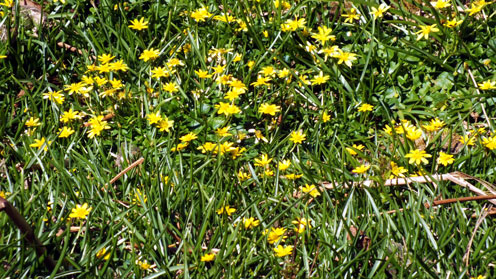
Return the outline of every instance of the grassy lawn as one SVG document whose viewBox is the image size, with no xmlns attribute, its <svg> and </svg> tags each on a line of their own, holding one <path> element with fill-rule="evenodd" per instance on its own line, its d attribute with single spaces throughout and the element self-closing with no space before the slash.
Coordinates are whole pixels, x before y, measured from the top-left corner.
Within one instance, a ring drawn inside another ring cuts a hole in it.
<svg viewBox="0 0 496 279">
<path fill-rule="evenodd" d="M 470 2 L 442 0 L 362 1 L 262 0 L 218 1 L 158 0 L 112 1 L 52 0 L 46 1 L 0 0 L 0 129 L 0 278 L 496 278 L 496 233 L 494 219 L 496 167 L 496 2 L 482 0 Z"/>
</svg>

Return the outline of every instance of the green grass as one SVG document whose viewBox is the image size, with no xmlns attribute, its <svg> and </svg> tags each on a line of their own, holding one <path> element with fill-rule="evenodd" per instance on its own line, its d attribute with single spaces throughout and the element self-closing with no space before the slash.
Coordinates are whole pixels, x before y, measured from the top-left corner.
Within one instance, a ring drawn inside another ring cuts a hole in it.
<svg viewBox="0 0 496 279">
<path fill-rule="evenodd" d="M 287 8 L 272 1 L 85 1 L 67 0 L 65 4 L 51 1 L 40 2 L 44 23 L 36 28 L 36 20 L 25 14 L 24 1 L 14 1 L 12 9 L 1 5 L 0 32 L 4 38 L 0 50 L 0 104 L 0 193 L 21 213 L 57 264 L 55 270 L 47 267 L 5 212 L 0 212 L 0 278 L 137 278 L 466 278 L 482 276 L 494 278 L 495 232 L 491 215 L 476 225 L 479 216 L 491 205 L 486 201 L 473 201 L 426 208 L 433 200 L 475 196 L 470 190 L 448 181 L 384 187 L 384 182 L 398 171 L 391 164 L 404 168 L 403 176 L 426 176 L 457 171 L 494 183 L 496 138 L 494 131 L 496 74 L 496 3 L 473 2 L 483 9 L 469 16 L 470 4 L 450 0 L 448 8 L 436 9 L 427 1 L 392 1 L 383 16 L 376 19 L 369 13 L 381 3 L 366 1 L 291 1 Z M 236 79 L 245 84 L 247 90 L 232 101 L 224 99 L 231 86 L 225 81 Z M 110 63 L 122 60 L 128 69 L 106 71 L 101 59 L 104 54 L 115 56 Z M 418 148 L 431 155 L 427 163 L 411 164 L 407 155 Z M 314 36 L 322 25 L 332 29 L 334 38 L 323 45 Z M 148 120 L 156 113 L 173 122 L 168 132 Z M 332 46 L 357 56 L 348 67 L 337 51 L 322 52 Z M 87 203 L 91 210 L 84 218 L 69 218 L 76 206 Z M 236 113 L 219 114 L 220 102 L 235 104 L 240 110 Z M 268 85 L 253 85 L 268 65 L 275 68 L 273 75 L 267 69 Z M 418 39 L 419 27 L 436 24 L 438 31 Z M 269 242 L 271 228 L 286 228 L 285 234 L 274 243 Z M 144 18 L 149 24 L 143 31 L 130 28 L 131 20 Z M 110 184 L 117 174 L 142 157 L 144 161 Z M 294 248 L 287 256 L 278 257 L 274 248 L 280 245 Z M 453 155 L 454 161 L 444 166 L 437 161 L 442 152 Z M 297 217 L 310 221 L 304 232 L 295 231 Z M 152 48 L 159 51 L 158 57 L 145 61 L 139 57 Z M 79 116 L 65 124 L 60 118 L 72 108 Z M 197 137 L 181 150 L 182 136 L 194 132 Z M 288 20 L 305 19 L 294 31 L 286 31 Z M 432 132 L 426 126 L 437 117 L 445 125 Z M 158 66 L 173 72 L 161 78 L 151 77 Z M 292 132 L 301 131 L 306 136 L 302 143 L 292 142 Z M 266 104 L 278 105 L 274 115 L 260 113 Z M 259 225 L 246 230 L 242 218 L 259 220 Z M 201 22 L 194 19 L 203 6 L 210 13 Z M 257 165 L 263 153 L 273 160 L 265 167 Z M 362 16 L 345 23 L 352 7 Z M 63 126 L 75 131 L 67 138 L 60 138 Z M 228 12 L 235 21 L 224 23 L 219 15 Z M 95 77 L 123 83 L 114 87 L 109 81 L 99 85 Z M 220 137 L 215 131 L 228 126 L 230 135 Z M 472 146 L 460 142 L 461 136 L 475 138 Z M 371 166 L 361 175 L 352 171 L 361 165 Z M 211 141 L 213 149 L 202 153 L 198 148 Z M 197 71 L 203 69 L 214 77 L 200 79 Z M 375 187 L 364 187 L 359 183 L 366 180 L 376 181 Z M 231 214 L 217 213 L 226 206 L 237 209 Z M 292 161 L 288 169 L 277 168 L 284 159 Z M 214 74 L 214 66 L 225 65 L 222 74 Z M 52 96 L 58 91 L 65 99 L 57 103 Z M 208 253 L 216 254 L 213 261 L 200 260 Z M 459 20 L 457 27 L 446 27 L 446 21 Z M 315 192 L 305 193 L 301 188 L 312 184 Z M 328 78 L 321 84 L 314 79 L 320 74 Z M 30 118 L 38 119 L 39 126 L 30 127 Z M 175 57 L 182 65 L 166 65 Z M 489 191 L 483 184 L 472 181 L 477 188 Z M 360 111 L 364 104 L 372 105 L 371 111 Z M 105 248 L 109 259 L 97 253 Z M 177 89 L 166 90 L 172 81 Z M 334 188 L 320 186 L 333 182 Z M 331 118 L 324 122 L 324 112 Z M 250 178 L 240 178 L 240 171 Z M 470 254 L 464 258 L 468 246 Z"/>
</svg>

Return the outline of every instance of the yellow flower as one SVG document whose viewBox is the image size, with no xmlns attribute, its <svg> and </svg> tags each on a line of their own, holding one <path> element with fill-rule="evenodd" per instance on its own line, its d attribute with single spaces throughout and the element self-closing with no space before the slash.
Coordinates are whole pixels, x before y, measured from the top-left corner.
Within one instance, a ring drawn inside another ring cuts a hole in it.
<svg viewBox="0 0 496 279">
<path fill-rule="evenodd" d="M 215 254 L 213 253 L 208 253 L 202 256 L 201 257 L 201 262 L 209 262 L 214 260 L 215 258 Z"/>
<path fill-rule="evenodd" d="M 408 172 L 404 167 L 400 166 L 398 166 L 395 162 L 391 161 L 390 163 L 391 167 L 391 173 L 390 177 L 391 179 L 397 177 L 404 177 L 404 175 L 403 174 Z"/>
<path fill-rule="evenodd" d="M 199 150 L 203 153 L 210 152 L 215 150 L 217 146 L 217 144 L 212 142 L 205 142 L 205 143 L 197 148 Z"/>
<path fill-rule="evenodd" d="M 171 73 L 167 68 L 163 67 L 154 67 L 152 70 L 151 68 L 152 78 L 158 78 L 156 79 L 163 77 L 168 77 L 172 74 Z"/>
<path fill-rule="evenodd" d="M 189 144 L 188 142 L 184 142 L 177 144 L 177 146 L 172 148 L 171 149 L 172 152 L 181 151 L 186 148 Z"/>
<path fill-rule="evenodd" d="M 332 31 L 332 29 L 325 26 L 319 26 L 318 29 L 318 33 L 314 33 L 311 37 L 317 40 L 323 45 L 329 40 L 333 41 L 337 38 L 333 35 L 331 35 Z"/>
<path fill-rule="evenodd" d="M 241 170 L 240 170 L 237 175 L 239 179 L 241 182 L 247 180 L 251 178 L 251 175 L 249 174 L 250 173 L 244 172 Z"/>
<path fill-rule="evenodd" d="M 324 111 L 321 118 L 323 123 L 325 123 L 329 121 L 330 119 L 330 117 L 326 111 Z"/>
<path fill-rule="evenodd" d="M 333 56 L 334 57 L 339 59 L 337 63 L 340 64 L 344 63 L 349 67 L 351 68 L 352 66 L 352 62 L 356 60 L 356 54 L 354 53 L 349 52 L 345 52 L 340 49 L 337 49 L 338 53 Z"/>
<path fill-rule="evenodd" d="M 374 19 L 381 18 L 382 18 L 384 13 L 391 7 L 383 3 L 381 4 L 380 4 L 378 8 L 372 7 L 371 9 L 373 10 L 369 13 L 372 14 Z"/>
<path fill-rule="evenodd" d="M 115 71 L 121 71 L 125 72 L 129 69 L 127 65 L 124 63 L 122 59 L 120 60 L 119 60 L 109 64 L 110 68 L 110 70 Z"/>
<path fill-rule="evenodd" d="M 227 126 L 223 128 L 218 128 L 215 132 L 218 136 L 223 137 L 231 136 L 233 134 L 229 133 L 230 126 Z"/>
<path fill-rule="evenodd" d="M 349 154 L 353 156 L 358 154 L 355 150 L 355 149 L 361 151 L 365 148 L 365 146 L 361 144 L 358 145 L 354 144 L 353 143 L 352 148 L 347 147 L 346 149 Z"/>
<path fill-rule="evenodd" d="M 158 122 L 158 125 L 159 131 L 164 132 L 162 131 L 169 132 L 170 128 L 172 128 L 174 123 L 174 121 L 172 120 L 170 120 L 166 117 L 164 118 Z"/>
<path fill-rule="evenodd" d="M 459 25 L 463 22 L 463 20 L 459 20 L 454 19 L 450 20 L 447 20 L 444 24 L 443 22 L 443 26 L 447 27 L 448 28 L 453 28 Z"/>
<path fill-rule="evenodd" d="M 358 109 L 359 112 L 363 112 L 372 111 L 374 107 L 375 106 L 373 106 L 369 104 L 365 103 L 361 105 Z"/>
<path fill-rule="evenodd" d="M 195 73 L 200 79 L 211 78 L 212 76 L 212 75 L 207 73 L 209 72 L 204 70 L 200 69 L 194 71 Z"/>
<path fill-rule="evenodd" d="M 284 257 L 291 254 L 293 250 L 293 246 L 289 245 L 284 247 L 281 245 L 279 245 L 275 248 L 273 248 L 274 252 L 275 252 L 277 257 Z"/>
<path fill-rule="evenodd" d="M 102 64 L 106 64 L 108 63 L 116 57 L 111 54 L 101 54 L 103 55 L 98 55 L 98 61 Z"/>
<path fill-rule="evenodd" d="M 417 40 L 423 39 L 421 38 L 427 39 L 429 38 L 429 34 L 432 33 L 439 32 L 439 30 L 436 26 L 436 24 L 431 24 L 433 25 L 425 25 L 419 26 L 421 30 L 414 33 L 418 35 L 417 38 Z"/>
<path fill-rule="evenodd" d="M 62 138 L 66 138 L 73 134 L 76 131 L 71 128 L 66 126 L 62 127 L 64 128 L 59 129 L 59 136 L 57 137 Z"/>
<path fill-rule="evenodd" d="M 280 111 L 280 106 L 271 104 L 263 103 L 259 108 L 259 112 L 263 114 L 268 114 L 274 116 L 275 116 L 276 113 Z"/>
<path fill-rule="evenodd" d="M 147 260 L 143 261 L 138 261 L 137 263 L 141 269 L 146 271 L 150 270 L 153 266 L 147 262 Z"/>
<path fill-rule="evenodd" d="M 301 187 L 300 188 L 303 193 L 307 193 L 314 198 L 320 195 L 319 191 L 317 190 L 315 185 L 312 184 L 312 185 L 305 184 L 305 186 Z"/>
<path fill-rule="evenodd" d="M 96 254 L 97 259 L 98 258 L 102 258 L 102 256 L 104 260 L 109 260 L 111 253 L 107 251 L 105 247 L 103 247 L 103 248 L 99 250 Z"/>
<path fill-rule="evenodd" d="M 300 174 L 290 173 L 291 174 L 286 174 L 284 177 L 287 179 L 291 180 L 295 180 L 302 177 L 304 175 Z"/>
<path fill-rule="evenodd" d="M 155 112 L 157 113 L 151 113 L 147 114 L 147 120 L 148 120 L 150 125 L 157 123 L 158 123 L 162 120 L 162 116 L 160 115 L 160 111 Z"/>
<path fill-rule="evenodd" d="M 293 142 L 295 144 L 300 144 L 306 139 L 306 135 L 300 130 L 298 131 L 293 131 L 290 136 L 289 140 Z"/>
<path fill-rule="evenodd" d="M 471 16 L 475 14 L 480 12 L 483 9 L 484 5 L 479 5 L 472 3 L 470 8 L 465 9 L 464 12 L 468 12 L 469 14 L 469 16 Z"/>
<path fill-rule="evenodd" d="M 424 150 L 416 149 L 417 150 L 412 150 L 407 154 L 405 156 L 406 158 L 410 158 L 409 163 L 409 164 L 413 164 L 414 163 L 418 165 L 422 163 L 424 164 L 428 164 L 428 160 L 425 158 L 429 158 L 433 156 L 431 155 L 426 153 Z"/>
<path fill-rule="evenodd" d="M 153 60 L 159 57 L 160 51 L 156 49 L 152 48 L 144 50 L 142 54 L 140 55 L 139 59 L 144 61 L 145 62 L 150 61 L 148 60 Z"/>
<path fill-rule="evenodd" d="M 64 123 L 67 123 L 74 119 L 78 119 L 81 118 L 78 111 L 73 111 L 73 109 L 72 108 L 67 111 L 64 111 L 60 117 L 60 121 Z"/>
<path fill-rule="evenodd" d="M 96 137 L 94 136 L 99 136 L 103 130 L 108 129 L 110 129 L 110 125 L 109 127 L 108 122 L 103 120 L 103 115 L 99 115 L 101 116 L 95 116 L 91 118 L 88 122 L 90 123 L 91 127 L 91 128 L 88 132 L 88 137 L 91 138 Z"/>
<path fill-rule="evenodd" d="M 253 165 L 257 166 L 266 167 L 272 160 L 272 158 L 269 158 L 267 154 L 262 154 L 260 158 L 256 158 L 255 160 L 255 164 Z"/>
<path fill-rule="evenodd" d="M 488 80 L 489 81 L 484 81 L 483 83 L 479 83 L 478 85 L 479 89 L 484 90 L 491 90 L 496 89 L 496 81 L 492 81 Z"/>
<path fill-rule="evenodd" d="M 190 17 L 194 19 L 197 22 L 204 22 L 206 18 L 208 18 L 212 16 L 212 14 L 208 12 L 208 10 L 204 7 L 202 7 L 190 13 Z"/>
<path fill-rule="evenodd" d="M 291 161 L 286 159 L 286 160 L 281 161 L 278 163 L 278 167 L 279 171 L 283 171 L 289 168 L 291 164 Z"/>
<path fill-rule="evenodd" d="M 174 82 L 169 82 L 164 85 L 163 84 L 163 88 L 166 92 L 173 93 L 178 92 L 179 90 L 179 89 L 176 83 Z"/>
<path fill-rule="evenodd" d="M 251 229 L 258 226 L 260 223 L 260 221 L 252 217 L 248 218 L 245 218 L 243 217 L 242 221 L 245 229 Z"/>
<path fill-rule="evenodd" d="M 288 237 L 283 235 L 286 231 L 286 229 L 282 228 L 271 228 L 271 230 L 268 235 L 267 239 L 270 245 L 271 244 L 281 241 L 280 240 L 285 241 L 283 240 L 287 238 Z"/>
<path fill-rule="evenodd" d="M 324 76 L 322 71 L 318 74 L 320 75 L 315 75 L 311 80 L 312 85 L 318 85 L 323 84 L 328 81 L 330 77 L 327 75 Z"/>
<path fill-rule="evenodd" d="M 460 143 L 465 144 L 468 146 L 473 146 L 475 143 L 475 136 L 463 135 L 465 136 L 462 136 L 459 140 Z"/>
<path fill-rule="evenodd" d="M 343 14 L 340 16 L 347 18 L 345 19 L 345 23 L 347 22 L 352 23 L 354 19 L 355 20 L 359 20 L 361 15 L 359 14 L 355 8 L 351 8 L 347 14 Z"/>
<path fill-rule="evenodd" d="M 259 70 L 259 74 L 261 74 L 266 77 L 274 77 L 276 73 L 276 71 L 273 66 L 269 66 L 271 65 L 265 67 L 264 66 L 260 72 Z"/>
<path fill-rule="evenodd" d="M 353 169 L 352 172 L 355 173 L 360 174 L 364 173 L 370 169 L 370 165 L 365 165 L 363 164 L 358 167 Z"/>
<path fill-rule="evenodd" d="M 179 138 L 182 142 L 189 142 L 193 140 L 197 139 L 197 135 L 191 132 Z"/>
<path fill-rule="evenodd" d="M 454 162 L 453 155 L 448 154 L 443 152 L 440 152 L 437 163 L 447 166 L 448 164 L 452 164 Z"/>
<path fill-rule="evenodd" d="M 422 135 L 422 131 L 414 126 L 410 127 L 408 127 L 407 130 L 406 137 L 411 140 L 414 141 L 421 137 Z"/>
<path fill-rule="evenodd" d="M 147 201 L 147 197 L 146 194 L 142 193 L 140 189 L 135 189 L 134 198 L 132 199 L 132 203 L 135 204 L 140 204 L 142 200 L 143 204 L 144 203 Z"/>
<path fill-rule="evenodd" d="M 217 114 L 223 114 L 226 116 L 228 116 L 232 114 L 236 114 L 241 112 L 241 110 L 236 105 L 222 102 L 219 102 L 221 103 L 215 105 L 215 109 L 216 107 L 218 109 Z"/>
<path fill-rule="evenodd" d="M 68 216 L 71 218 L 86 219 L 88 214 L 89 214 L 92 209 L 92 207 L 89 207 L 88 209 L 88 205 L 89 204 L 85 203 L 82 205 L 77 204 L 76 207 L 77 208 L 73 208 L 70 215 Z"/>
<path fill-rule="evenodd" d="M 47 146 L 52 143 L 50 142 L 52 141 L 48 141 L 48 142 L 45 146 L 45 137 L 40 138 L 42 139 L 35 139 L 35 143 L 31 144 L 30 143 L 30 147 L 32 147 L 40 149 L 43 147 L 43 150 L 46 152 L 48 148 Z"/>
<path fill-rule="evenodd" d="M 250 84 L 254 86 L 254 87 L 258 87 L 263 85 L 267 86 L 271 85 L 267 82 L 271 81 L 270 77 L 257 76 L 257 81 L 256 81 Z"/>
<path fill-rule="evenodd" d="M 140 18 L 142 19 L 135 19 L 131 21 L 131 25 L 128 26 L 129 28 L 134 29 L 139 31 L 148 28 L 148 21 L 145 21 L 144 17 Z"/>
<path fill-rule="evenodd" d="M 0 3 L 1 6 L 4 6 L 8 8 L 12 8 L 14 3 L 14 1 L 12 0 L 4 0 L 4 2 L 2 3 Z"/>
<path fill-rule="evenodd" d="M 39 123 L 39 118 L 29 117 L 31 118 L 27 121 L 26 121 L 25 125 L 28 127 L 35 127 L 41 125 L 40 121 Z"/>
<path fill-rule="evenodd" d="M 224 213 L 228 215 L 229 216 L 231 216 L 235 211 L 236 213 L 236 208 L 232 208 L 228 205 L 224 207 L 222 207 L 215 212 L 220 215 Z"/>
<path fill-rule="evenodd" d="M 59 91 L 55 92 L 43 93 L 43 99 L 47 99 L 58 104 L 63 104 L 63 103 L 65 100 L 64 94 L 63 96 L 61 93 L 63 91 Z"/>
<path fill-rule="evenodd" d="M 485 147 L 491 150 L 492 150 L 496 149 L 496 134 L 495 136 L 487 138 L 483 138 L 482 142 Z"/>
<path fill-rule="evenodd" d="M 429 132 L 434 132 L 438 131 L 443 127 L 445 123 L 437 118 L 435 118 L 430 121 L 429 125 L 427 125 L 421 126 L 424 128 Z"/>
<path fill-rule="evenodd" d="M 448 7 L 452 6 L 451 5 L 451 2 L 448 0 L 438 0 L 434 2 L 431 2 L 431 4 L 434 8 L 438 9 L 442 9 Z"/>
<path fill-rule="evenodd" d="M 305 218 L 298 218 L 297 216 L 297 219 L 293 221 L 292 220 L 292 225 L 293 224 L 296 226 L 294 230 L 299 234 L 303 233 L 307 227 L 309 229 L 312 227 L 309 221 Z"/>
</svg>

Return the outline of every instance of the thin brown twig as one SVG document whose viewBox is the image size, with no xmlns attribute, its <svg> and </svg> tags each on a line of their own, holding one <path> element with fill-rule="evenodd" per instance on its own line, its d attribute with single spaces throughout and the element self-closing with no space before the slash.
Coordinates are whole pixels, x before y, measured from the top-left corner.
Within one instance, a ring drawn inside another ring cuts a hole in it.
<svg viewBox="0 0 496 279">
<path fill-rule="evenodd" d="M 56 267 L 55 261 L 48 255 L 48 251 L 45 247 L 35 235 L 34 232 L 24 218 L 15 207 L 6 200 L 0 197 L 0 212 L 4 211 L 14 224 L 15 224 L 27 241 L 33 245 L 36 251 L 37 257 L 44 257 L 44 262 L 46 267 L 51 271 Z"/>
<path fill-rule="evenodd" d="M 143 163 L 144 162 L 144 158 L 142 156 L 141 158 L 134 162 L 126 168 L 123 170 L 112 179 L 111 179 L 109 183 L 112 184 L 116 182 L 117 180 L 129 171 L 135 167 Z"/>
</svg>

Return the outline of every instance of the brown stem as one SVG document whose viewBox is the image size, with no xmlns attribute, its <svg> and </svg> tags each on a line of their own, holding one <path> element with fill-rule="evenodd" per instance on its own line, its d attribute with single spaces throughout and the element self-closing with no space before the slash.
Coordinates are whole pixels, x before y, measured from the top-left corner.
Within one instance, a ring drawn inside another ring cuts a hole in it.
<svg viewBox="0 0 496 279">
<path fill-rule="evenodd" d="M 130 170 L 139 165 L 142 163 L 143 163 L 144 159 L 142 156 L 141 158 L 134 162 L 118 174 L 108 183 L 112 184 L 115 183 L 119 178 L 125 174 Z"/>
<path fill-rule="evenodd" d="M 5 212 L 11 220 L 21 232 L 24 236 L 28 242 L 34 245 L 38 257 L 43 257 L 46 267 L 52 271 L 56 265 L 53 259 L 49 256 L 45 247 L 35 235 L 32 229 L 21 214 L 18 211 L 15 207 L 6 200 L 0 197 L 0 212 L 5 210 Z"/>
</svg>

